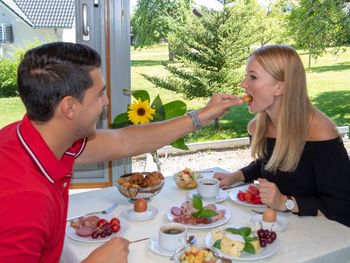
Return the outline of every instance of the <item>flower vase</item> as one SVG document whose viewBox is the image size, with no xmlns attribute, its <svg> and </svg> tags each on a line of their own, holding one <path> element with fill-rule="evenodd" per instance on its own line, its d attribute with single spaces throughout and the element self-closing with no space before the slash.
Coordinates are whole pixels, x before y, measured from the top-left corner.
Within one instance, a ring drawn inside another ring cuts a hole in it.
<svg viewBox="0 0 350 263">
<path fill-rule="evenodd" d="M 161 167 L 167 157 L 167 155 L 161 160 L 157 151 L 153 151 L 155 152 L 147 153 L 146 155 L 146 159 L 145 164 L 144 171 L 150 171 L 148 172 L 155 171 L 161 172 Z"/>
</svg>

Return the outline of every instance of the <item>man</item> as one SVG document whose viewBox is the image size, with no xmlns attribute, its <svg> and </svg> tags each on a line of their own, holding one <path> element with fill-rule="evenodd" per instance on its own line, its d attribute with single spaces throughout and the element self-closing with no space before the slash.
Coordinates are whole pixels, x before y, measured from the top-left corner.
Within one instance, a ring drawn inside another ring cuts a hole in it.
<svg viewBox="0 0 350 263">
<path fill-rule="evenodd" d="M 0 225 L 0 262 L 51 262 L 59 262 L 64 240 L 68 201 L 68 190 L 72 174 L 72 167 L 75 162 L 83 164 L 107 161 L 153 151 L 191 132 L 202 125 L 208 125 L 216 118 L 221 116 L 233 106 L 242 104 L 241 100 L 235 96 L 220 94 L 214 95 L 205 107 L 191 116 L 188 115 L 162 122 L 143 125 L 135 125 L 115 130 L 96 130 L 96 123 L 104 108 L 109 102 L 105 94 L 105 84 L 100 70 L 101 61 L 97 52 L 85 45 L 59 42 L 47 44 L 33 49 L 26 53 L 18 69 L 18 85 L 19 93 L 27 112 L 22 121 L 11 124 L 0 131 L 0 214 L 3 219 Z M 129 242 L 122 238 L 113 238 L 90 254 L 83 262 L 127 262 Z"/>
</svg>

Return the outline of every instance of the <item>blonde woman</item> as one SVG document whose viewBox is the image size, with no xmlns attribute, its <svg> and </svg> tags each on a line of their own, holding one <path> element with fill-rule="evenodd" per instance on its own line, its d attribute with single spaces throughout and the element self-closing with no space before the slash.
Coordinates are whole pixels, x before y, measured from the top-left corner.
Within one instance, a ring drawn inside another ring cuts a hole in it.
<svg viewBox="0 0 350 263">
<path fill-rule="evenodd" d="M 335 125 L 330 119 L 312 105 L 307 94 L 305 71 L 300 58 L 294 49 L 285 45 L 272 45 L 262 47 L 254 51 L 249 58 L 246 69 L 246 75 L 241 85 L 252 98 L 248 105 L 250 112 L 257 115 L 248 125 L 248 132 L 251 137 L 251 151 L 254 161 L 246 167 L 231 174 L 216 173 L 215 177 L 221 180 L 221 186 L 226 186 L 241 181 L 249 182 L 259 179 L 260 198 L 263 203 L 277 210 L 288 211 L 301 215 L 324 215 L 328 218 L 350 226 L 350 161 Z"/>
</svg>

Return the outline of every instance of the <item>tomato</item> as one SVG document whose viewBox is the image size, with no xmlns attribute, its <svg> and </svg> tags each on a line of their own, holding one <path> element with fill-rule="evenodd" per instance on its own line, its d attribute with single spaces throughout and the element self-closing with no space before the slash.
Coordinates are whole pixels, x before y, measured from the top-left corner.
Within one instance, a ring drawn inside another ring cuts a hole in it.
<svg viewBox="0 0 350 263">
<path fill-rule="evenodd" d="M 101 229 L 109 222 L 105 219 L 99 219 L 96 224 L 96 227 L 101 228 Z"/>
<path fill-rule="evenodd" d="M 116 217 L 112 218 L 110 221 L 110 224 L 120 224 L 120 222 L 119 218 L 114 218 Z"/>
<path fill-rule="evenodd" d="M 112 232 L 116 233 L 117 232 L 120 230 L 120 224 L 111 224 L 111 228 Z"/>
</svg>

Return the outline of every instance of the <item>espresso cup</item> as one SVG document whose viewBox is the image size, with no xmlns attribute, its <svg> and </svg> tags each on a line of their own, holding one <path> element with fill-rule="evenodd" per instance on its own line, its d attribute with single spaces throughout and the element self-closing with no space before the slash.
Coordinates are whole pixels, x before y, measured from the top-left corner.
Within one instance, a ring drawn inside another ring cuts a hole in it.
<svg viewBox="0 0 350 263">
<path fill-rule="evenodd" d="M 181 247 L 185 246 L 186 244 L 187 232 L 187 228 L 179 224 L 174 223 L 170 223 L 163 225 L 159 230 L 159 246 L 168 251 L 174 251 Z"/>
<path fill-rule="evenodd" d="M 219 193 L 220 188 L 219 187 L 220 182 L 218 179 L 214 178 L 203 178 L 198 180 L 198 187 L 197 185 L 198 194 L 204 199 L 214 199 Z"/>
</svg>

